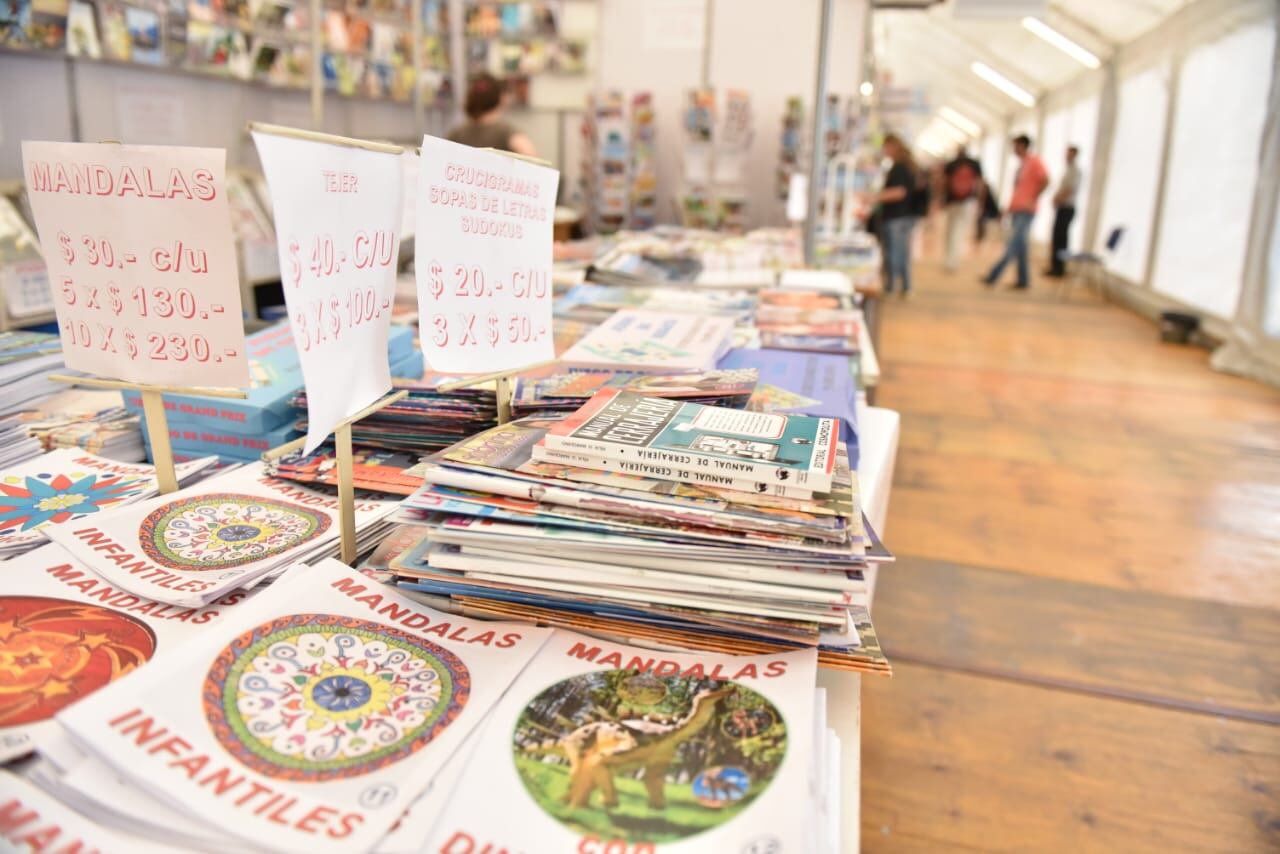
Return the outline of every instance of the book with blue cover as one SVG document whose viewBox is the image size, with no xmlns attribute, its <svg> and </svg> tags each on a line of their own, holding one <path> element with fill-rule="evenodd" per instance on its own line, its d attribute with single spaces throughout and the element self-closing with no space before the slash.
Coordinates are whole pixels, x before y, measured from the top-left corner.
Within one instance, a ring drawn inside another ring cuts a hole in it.
<svg viewBox="0 0 1280 854">
<path fill-rule="evenodd" d="M 841 437 L 848 445 L 852 465 L 857 466 L 857 409 L 858 387 L 856 361 L 844 354 L 808 352 L 762 348 L 754 349 L 734 348 L 721 359 L 717 367 L 724 369 L 756 368 L 759 372 L 759 387 L 748 408 L 760 405 L 762 411 L 791 412 L 841 419 Z"/>
<path fill-rule="evenodd" d="M 761 485 L 782 484 L 825 493 L 831 489 L 838 444 L 838 424 L 831 418 L 752 412 L 646 396 L 605 388 L 574 414 L 549 428 L 542 442 L 546 449 L 599 455 L 607 459 L 636 464 L 662 463 L 670 469 L 664 473 L 646 471 L 646 475 L 688 483 L 691 472 L 709 472 Z"/>
<path fill-rule="evenodd" d="M 195 424 L 220 431 L 244 434 L 257 434 L 269 432 L 292 422 L 295 414 L 289 401 L 303 386 L 303 378 L 289 323 L 285 322 L 246 337 L 246 349 L 249 359 L 251 385 L 245 399 L 214 398 L 197 395 L 164 394 L 163 399 L 170 424 Z M 417 354 L 415 362 L 414 331 L 412 327 L 392 325 L 388 339 L 388 354 L 394 377 L 399 370 L 411 370 L 415 363 L 421 371 L 421 353 Z M 142 413 L 141 394 L 127 391 L 124 396 L 125 406 L 133 412 Z"/>
</svg>

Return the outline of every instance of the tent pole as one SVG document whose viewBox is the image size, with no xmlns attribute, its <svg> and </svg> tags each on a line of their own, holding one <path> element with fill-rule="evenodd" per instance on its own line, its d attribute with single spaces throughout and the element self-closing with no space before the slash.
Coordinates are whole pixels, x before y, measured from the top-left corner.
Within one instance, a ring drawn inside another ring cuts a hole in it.
<svg viewBox="0 0 1280 854">
<path fill-rule="evenodd" d="M 823 173 L 824 157 L 823 132 L 827 93 L 828 52 L 833 0 L 821 0 L 821 16 L 818 37 L 817 63 L 812 116 L 811 151 L 807 198 L 807 207 L 803 243 L 805 265 L 812 266 L 815 261 L 815 243 L 820 179 Z"/>
</svg>

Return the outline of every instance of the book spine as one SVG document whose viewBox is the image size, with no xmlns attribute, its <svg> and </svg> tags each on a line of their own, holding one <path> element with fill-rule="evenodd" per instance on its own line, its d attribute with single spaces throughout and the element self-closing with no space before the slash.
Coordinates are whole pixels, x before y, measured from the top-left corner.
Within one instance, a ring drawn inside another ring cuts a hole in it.
<svg viewBox="0 0 1280 854">
<path fill-rule="evenodd" d="M 812 490 L 775 483 L 764 483 L 736 478 L 694 468 L 610 457 L 590 450 L 552 447 L 548 444 L 532 446 L 532 455 L 535 460 L 635 476 L 639 476 L 703 486 L 806 500 L 813 499 Z"/>
<path fill-rule="evenodd" d="M 800 471 L 792 467 L 773 465 L 747 460 L 731 460 L 721 457 L 685 451 L 672 451 L 651 447 L 635 447 L 572 436 L 558 436 L 548 432 L 544 438 L 545 448 L 571 453 L 592 455 L 618 462 L 675 468 L 690 475 L 678 479 L 691 483 L 719 484 L 731 480 L 748 486 L 728 487 L 767 494 L 810 497 L 814 491 L 825 492 L 830 490 L 830 473 Z M 776 491 L 772 487 L 784 487 L 787 491 Z"/>
</svg>

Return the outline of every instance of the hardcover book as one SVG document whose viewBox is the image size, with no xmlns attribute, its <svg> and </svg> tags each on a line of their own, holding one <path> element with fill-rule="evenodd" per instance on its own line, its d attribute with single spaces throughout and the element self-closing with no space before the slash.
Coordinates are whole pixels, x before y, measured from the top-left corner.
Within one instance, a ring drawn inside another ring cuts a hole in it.
<svg viewBox="0 0 1280 854">
<path fill-rule="evenodd" d="M 805 850 L 806 824 L 794 818 L 805 798 L 810 774 L 816 651 L 753 656 L 677 653 L 625 646 L 559 631 L 541 649 L 494 710 L 480 735 L 471 766 L 485 772 L 464 775 L 424 850 L 437 851 L 663 851 L 784 852 Z M 502 804 L 502 820 L 495 820 L 494 804 Z"/>
<path fill-rule="evenodd" d="M 830 490 L 836 459 L 838 427 L 834 419 L 740 411 L 604 389 L 575 413 L 549 429 L 542 443 L 547 449 L 598 455 L 613 460 L 671 466 L 667 479 L 689 482 L 688 471 L 711 472 L 759 484 L 782 484 L 822 492 Z M 644 472 L 650 477 L 662 477 L 657 472 Z"/>
<path fill-rule="evenodd" d="M 300 567 L 186 648 L 183 656 L 142 672 L 121 690 L 106 690 L 58 717 L 76 740 L 150 798 L 180 810 L 220 832 L 272 850 L 327 852 L 370 851 L 428 785 L 551 633 L 523 624 L 481 621 L 440 613 L 413 601 L 333 560 L 309 567 Z M 145 816 L 145 798 L 134 811 Z"/>
<path fill-rule="evenodd" d="M 667 373 L 709 371 L 730 346 L 734 324 L 732 317 L 626 309 L 619 311 L 572 346 L 561 358 L 562 362 L 575 368 L 628 370 L 647 373 Z"/>
</svg>

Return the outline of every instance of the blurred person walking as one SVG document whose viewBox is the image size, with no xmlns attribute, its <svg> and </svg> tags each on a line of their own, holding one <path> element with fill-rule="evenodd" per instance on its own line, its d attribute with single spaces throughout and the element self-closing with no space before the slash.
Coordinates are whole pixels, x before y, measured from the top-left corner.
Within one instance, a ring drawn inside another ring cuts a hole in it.
<svg viewBox="0 0 1280 854">
<path fill-rule="evenodd" d="M 981 214 L 984 183 L 980 163 L 969 155 L 965 148 L 961 145 L 955 157 L 944 166 L 945 235 L 944 270 L 949 273 L 954 272 L 957 268 L 961 244 L 973 226 L 976 214 Z"/>
<path fill-rule="evenodd" d="M 993 286 L 1010 261 L 1016 261 L 1017 280 L 1014 289 L 1024 290 L 1029 287 L 1029 233 L 1039 197 L 1049 183 L 1048 173 L 1041 158 L 1031 152 L 1031 138 L 1023 133 L 1013 139 L 1014 153 L 1021 161 L 1014 180 L 1014 185 L 1008 208 L 1010 219 L 1010 230 L 1003 255 L 981 281 L 988 286 Z"/>
<path fill-rule="evenodd" d="M 1082 179 L 1082 172 L 1076 163 L 1079 152 L 1078 146 L 1072 145 L 1066 149 L 1066 163 L 1064 172 L 1052 199 L 1055 211 L 1052 235 L 1052 246 L 1049 269 L 1045 271 L 1045 275 L 1058 278 L 1065 276 L 1065 265 L 1064 256 L 1068 249 L 1070 227 L 1076 212 L 1076 199 Z"/>
<path fill-rule="evenodd" d="M 893 293 L 896 282 L 901 282 L 903 296 L 910 292 L 911 286 L 911 239 L 914 226 L 920 216 L 921 196 L 928 192 L 922 185 L 927 179 L 918 167 L 909 149 L 897 134 L 887 134 L 882 145 L 883 154 L 892 161 L 884 180 L 884 184 L 877 198 L 880 208 L 882 243 L 885 258 L 884 269 L 885 293 Z M 923 205 L 927 207 L 927 194 Z"/>
</svg>

